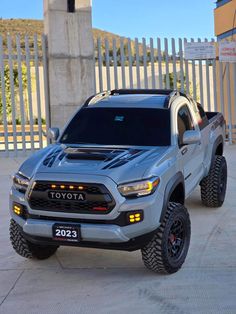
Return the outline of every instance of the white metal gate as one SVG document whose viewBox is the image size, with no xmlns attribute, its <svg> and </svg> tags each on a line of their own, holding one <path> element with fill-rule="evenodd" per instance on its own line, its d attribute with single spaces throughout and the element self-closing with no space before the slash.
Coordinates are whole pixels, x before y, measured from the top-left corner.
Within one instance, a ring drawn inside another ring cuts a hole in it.
<svg viewBox="0 0 236 314">
<path fill-rule="evenodd" d="M 183 45 L 188 39 L 152 39 L 132 40 L 128 38 L 116 38 L 103 40 L 99 38 L 95 43 L 95 71 L 96 91 L 98 92 L 109 89 L 120 88 L 176 88 L 190 94 L 203 105 L 206 111 L 219 111 L 223 113 L 227 122 L 227 140 L 232 144 L 236 139 L 236 64 L 222 63 L 217 60 L 194 60 L 188 61 L 184 59 Z M 45 135 L 50 123 L 49 106 L 47 54 L 46 40 L 45 36 L 31 38 L 27 36 L 23 37 L 13 37 L 9 36 L 0 36 L 0 156 L 23 155 L 44 147 L 49 143 Z"/>
<path fill-rule="evenodd" d="M 22 37 L 18 36 L 14 37 L 8 36 L 0 36 L 0 156 L 9 156 L 26 155 L 27 152 L 33 152 L 37 149 L 45 147 L 48 143 L 48 139 L 45 135 L 50 123 L 49 118 L 48 82 L 47 67 L 46 39 L 43 35 L 40 39 L 36 34 L 33 38 L 28 36 Z"/>
</svg>

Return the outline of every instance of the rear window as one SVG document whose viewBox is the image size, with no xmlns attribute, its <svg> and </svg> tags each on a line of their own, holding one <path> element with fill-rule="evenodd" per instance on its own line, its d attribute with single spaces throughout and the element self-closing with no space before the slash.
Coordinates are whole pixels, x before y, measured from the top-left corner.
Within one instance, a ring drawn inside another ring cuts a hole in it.
<svg viewBox="0 0 236 314">
<path fill-rule="evenodd" d="M 70 144 L 78 144 L 82 143 L 89 144 L 114 145 L 151 146 L 170 146 L 170 111 L 166 109 L 136 108 L 84 108 L 79 111 L 68 125 L 61 138 L 61 143 Z"/>
<path fill-rule="evenodd" d="M 208 119 L 204 110 L 200 104 L 198 102 L 197 105 L 200 117 L 198 123 L 200 130 L 201 130 L 206 127 L 209 123 Z"/>
</svg>

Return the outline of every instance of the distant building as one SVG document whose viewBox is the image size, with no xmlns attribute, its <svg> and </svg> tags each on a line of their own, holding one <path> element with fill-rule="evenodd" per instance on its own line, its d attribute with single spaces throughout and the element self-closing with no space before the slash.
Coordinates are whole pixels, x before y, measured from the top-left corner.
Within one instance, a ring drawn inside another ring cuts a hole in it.
<svg viewBox="0 0 236 314">
<path fill-rule="evenodd" d="M 215 30 L 215 35 L 217 36 L 217 40 L 230 39 L 236 39 L 236 0 L 218 0 L 216 3 L 216 9 L 214 10 Z"/>
<path fill-rule="evenodd" d="M 228 63 L 224 62 L 220 63 L 217 61 L 216 65 L 217 77 L 216 75 L 217 81 L 216 80 L 217 88 L 217 98 L 218 104 L 222 105 L 222 101 L 224 104 L 224 114 L 227 124 L 232 124 L 233 141 L 235 141 L 236 135 L 236 89 L 235 85 L 236 77 L 236 63 Z M 236 41 L 236 0 L 218 0 L 216 3 L 216 7 L 214 11 L 215 30 L 215 34 L 218 42 L 227 40 L 228 41 Z"/>
</svg>

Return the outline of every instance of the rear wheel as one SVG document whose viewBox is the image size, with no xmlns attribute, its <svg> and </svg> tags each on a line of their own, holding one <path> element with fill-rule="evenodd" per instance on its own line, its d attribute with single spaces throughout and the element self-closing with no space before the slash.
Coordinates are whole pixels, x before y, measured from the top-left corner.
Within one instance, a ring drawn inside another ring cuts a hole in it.
<svg viewBox="0 0 236 314">
<path fill-rule="evenodd" d="M 10 239 L 13 247 L 16 252 L 20 255 L 26 258 L 32 258 L 39 259 L 41 260 L 46 259 L 53 255 L 56 251 L 58 247 L 59 246 L 49 246 L 39 245 L 32 243 L 25 239 L 22 233 L 20 226 L 12 219 L 11 218 L 10 225 Z"/>
<path fill-rule="evenodd" d="M 149 269 L 155 272 L 172 274 L 179 270 L 184 262 L 187 255 L 188 250 L 190 241 L 191 230 L 191 226 L 189 216 L 187 210 L 183 205 L 176 203 L 171 202 L 168 206 L 163 222 L 150 242 L 141 250 L 142 254 L 142 258 L 145 266 Z"/>
<path fill-rule="evenodd" d="M 226 192 L 227 182 L 227 164 L 224 156 L 215 156 L 213 161 L 209 172 L 207 176 L 202 180 L 200 184 L 201 188 L 201 196 L 202 202 L 205 206 L 210 207 L 221 207 L 224 201 Z"/>
</svg>

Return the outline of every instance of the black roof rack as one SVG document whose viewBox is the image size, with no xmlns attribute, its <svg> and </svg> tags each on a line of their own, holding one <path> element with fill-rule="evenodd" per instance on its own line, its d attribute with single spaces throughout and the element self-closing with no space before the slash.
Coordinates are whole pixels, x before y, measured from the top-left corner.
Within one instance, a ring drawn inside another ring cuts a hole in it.
<svg viewBox="0 0 236 314">
<path fill-rule="evenodd" d="M 185 97 L 190 100 L 190 97 L 182 92 L 177 90 L 169 89 L 113 89 L 115 90 L 101 92 L 92 96 L 87 99 L 84 105 L 85 107 L 89 105 L 91 102 L 95 102 L 95 101 L 109 96 L 124 95 L 146 94 L 167 95 L 164 105 L 165 108 L 170 108 L 171 104 L 174 100 L 176 97 L 181 96 Z"/>
<path fill-rule="evenodd" d="M 169 95 L 169 94 L 174 91 L 170 89 L 115 89 L 110 91 L 111 95 L 120 95 L 137 94 L 152 94 L 165 95 Z"/>
</svg>

